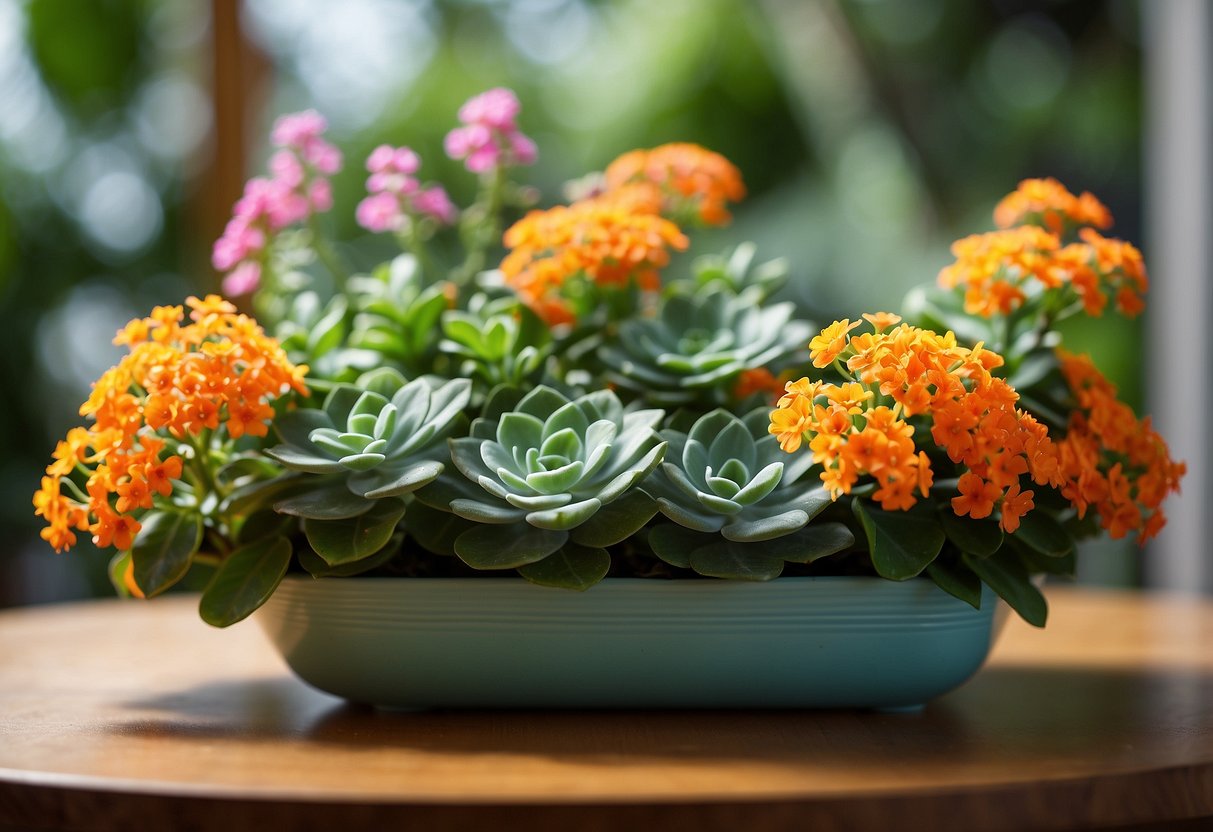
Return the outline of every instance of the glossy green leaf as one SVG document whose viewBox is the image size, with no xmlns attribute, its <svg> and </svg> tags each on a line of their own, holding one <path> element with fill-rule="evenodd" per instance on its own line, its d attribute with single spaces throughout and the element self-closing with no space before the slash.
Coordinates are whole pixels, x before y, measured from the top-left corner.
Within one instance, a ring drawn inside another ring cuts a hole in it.
<svg viewBox="0 0 1213 832">
<path fill-rule="evenodd" d="M 376 502 L 370 510 L 360 516 L 335 520 L 306 519 L 303 525 L 305 534 L 311 547 L 329 564 L 335 566 L 367 557 L 386 545 L 406 511 L 403 501 L 391 498 Z"/>
<path fill-rule="evenodd" d="M 761 543 L 765 553 L 771 557 L 797 563 L 811 563 L 817 560 L 851 548 L 855 545 L 855 536 L 845 524 L 834 522 L 822 522 L 809 525 L 791 534 Z"/>
<path fill-rule="evenodd" d="M 1074 543 L 1064 528 L 1044 510 L 1033 510 L 1022 516 L 1019 527 L 1013 534 L 1014 539 L 1040 553 L 1052 557 L 1063 557 L 1073 551 Z"/>
<path fill-rule="evenodd" d="M 1044 627 L 1047 619 L 1047 604 L 1042 594 L 1033 584 L 1027 571 L 1014 553 L 1008 550 L 1004 550 L 991 558 L 964 557 L 964 563 L 1000 596 L 1027 622 L 1037 627 Z"/>
<path fill-rule="evenodd" d="M 865 531 L 874 567 L 880 576 L 894 580 L 906 580 L 920 574 L 939 554 L 945 541 L 945 534 L 933 511 L 923 505 L 909 511 L 888 512 L 870 505 L 866 500 L 856 498 L 852 500 L 853 510 Z"/>
<path fill-rule="evenodd" d="M 410 502 L 404 527 L 408 533 L 421 547 L 434 554 L 452 557 L 456 556 L 454 545 L 457 538 L 463 533 L 475 527 L 475 524 L 454 514 L 431 507 L 419 501 Z"/>
<path fill-rule="evenodd" d="M 400 550 L 400 543 L 403 539 L 403 535 L 397 534 L 382 549 L 367 557 L 334 566 L 329 564 L 311 549 L 304 547 L 295 553 L 300 565 L 315 578 L 327 577 L 350 577 L 362 574 L 383 565 L 394 557 Z"/>
<path fill-rule="evenodd" d="M 142 518 L 142 528 L 134 540 L 131 553 L 135 581 L 147 598 L 158 595 L 181 579 L 188 571 L 194 554 L 201 545 L 203 525 L 201 516 L 195 513 L 152 511 Z"/>
<path fill-rule="evenodd" d="M 520 567 L 517 571 L 527 580 L 540 585 L 583 591 L 602 580 L 611 568 L 611 557 L 604 548 L 582 546 L 570 541 L 554 553 L 539 561 Z"/>
<path fill-rule="evenodd" d="M 285 575 L 291 559 L 292 549 L 290 542 L 285 537 L 267 537 L 245 545 L 235 550 L 224 559 L 201 597 L 199 611 L 203 620 L 216 627 L 225 627 L 244 619 L 266 601 Z"/>
<path fill-rule="evenodd" d="M 989 520 L 975 520 L 969 517 L 958 516 L 945 504 L 939 512 L 940 520 L 946 535 L 960 551 L 980 557 L 987 557 L 994 554 L 1002 544 L 1004 535 L 997 522 Z"/>
<path fill-rule="evenodd" d="M 107 569 L 107 574 L 114 590 L 120 597 L 128 598 L 133 596 L 126 584 L 125 575 L 131 561 L 131 552 L 117 552 L 110 560 Z"/>
<path fill-rule="evenodd" d="M 941 589 L 977 609 L 981 607 L 982 582 L 978 575 L 961 562 L 938 559 L 927 566 L 926 573 Z"/>
</svg>

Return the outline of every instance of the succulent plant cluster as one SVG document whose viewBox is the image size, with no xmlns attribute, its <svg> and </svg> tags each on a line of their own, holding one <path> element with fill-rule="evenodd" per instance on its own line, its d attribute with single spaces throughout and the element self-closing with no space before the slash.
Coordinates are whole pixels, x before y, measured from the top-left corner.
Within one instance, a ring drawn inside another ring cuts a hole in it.
<svg viewBox="0 0 1213 832">
<path fill-rule="evenodd" d="M 1056 353 L 1055 321 L 1081 309 L 1139 311 L 1146 275 L 1136 248 L 1098 234 L 1112 219 L 1093 196 L 1075 197 L 1054 181 L 1027 181 L 995 214 L 1015 227 L 960 240 L 942 291 L 915 295 L 906 313 L 925 329 L 884 311 L 818 329 L 774 297 L 788 277 L 784 261 L 757 262 L 752 244 L 687 262 L 685 226 L 722 224 L 744 189 L 739 172 L 720 155 L 683 143 L 629 153 L 581 184 L 573 204 L 529 211 L 506 229 L 504 215 L 534 207 L 535 194 L 511 181 L 513 170 L 536 161 L 534 143 L 518 129 L 519 103 L 509 90 L 493 90 L 465 104 L 446 150 L 480 179 L 476 202 L 458 210 L 440 185 L 422 181 L 420 157 L 410 148 L 376 147 L 357 221 L 370 233 L 392 233 L 402 252 L 365 272 L 352 271 L 321 234 L 340 153 L 323 139 L 324 121 L 316 112 L 291 116 L 277 126 L 273 178 L 252 181 L 214 253 L 232 291 L 248 292 L 277 341 L 225 299 L 210 297 L 132 321 L 116 339 L 132 352 L 103 376 L 82 411 L 97 424 L 74 429 L 60 444 L 33 502 L 54 548 L 69 548 L 80 531 L 120 550 L 110 570 L 120 593 L 153 596 L 198 565 L 216 570 L 200 604 L 205 620 L 226 626 L 258 608 L 292 567 L 320 577 L 362 574 L 459 576 L 514 571 L 535 584 L 584 590 L 609 575 L 768 580 L 784 574 L 863 573 L 901 581 L 922 575 L 974 606 L 988 585 L 1032 623 L 1044 623 L 1044 601 L 1028 575 L 1073 572 L 1073 540 L 1095 530 L 1094 512 L 1114 534 L 1156 534 L 1164 519 L 1159 506 L 1184 473 L 1146 420 L 1139 424 L 1088 360 Z"/>
</svg>

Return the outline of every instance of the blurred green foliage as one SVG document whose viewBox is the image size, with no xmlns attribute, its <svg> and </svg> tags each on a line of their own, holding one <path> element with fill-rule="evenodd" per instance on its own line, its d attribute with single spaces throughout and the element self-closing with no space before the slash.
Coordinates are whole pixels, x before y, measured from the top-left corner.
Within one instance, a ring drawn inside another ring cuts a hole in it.
<svg viewBox="0 0 1213 832">
<path fill-rule="evenodd" d="M 754 238 L 760 257 L 788 256 L 793 277 L 783 293 L 819 320 L 900 304 L 901 295 L 945 266 L 952 238 L 989 228 L 993 203 L 1025 176 L 1054 175 L 1074 190 L 1090 189 L 1112 207 L 1118 236 L 1140 242 L 1141 81 L 1138 4 L 1127 0 L 1052 2 L 1041 0 L 662 0 L 451 0 L 247 0 L 242 25 L 276 70 L 268 90 L 249 89 L 249 105 L 262 108 L 252 141 L 261 141 L 276 113 L 313 106 L 326 114 L 347 157 L 330 223 L 351 261 L 365 266 L 392 254 L 386 240 L 361 236 L 352 219 L 365 179 L 360 160 L 378 143 L 410 144 L 422 155 L 424 178 L 443 181 L 458 202 L 470 199 L 473 181 L 441 153 L 441 141 L 463 99 L 490 86 L 512 86 L 524 103 L 523 126 L 540 144 L 540 162 L 530 175 L 548 203 L 559 200 L 561 185 L 632 148 L 681 139 L 707 145 L 738 163 L 751 190 L 732 227 L 699 236 L 698 253 Z M 56 559 L 38 539 L 29 499 L 55 440 L 70 426 L 90 381 L 117 358 L 107 339 L 128 317 L 217 285 L 206 258 L 210 242 L 194 232 L 198 186 L 209 165 L 208 5 L 200 0 L 0 0 L 0 268 L 0 383 L 17 394 L 0 413 L 0 518 L 10 533 L 0 563 L 0 604 L 104 591 L 103 559 L 84 551 Z M 1112 317 L 1071 327 L 1070 346 L 1097 354 L 1132 402 L 1139 400 L 1138 327 Z"/>
</svg>

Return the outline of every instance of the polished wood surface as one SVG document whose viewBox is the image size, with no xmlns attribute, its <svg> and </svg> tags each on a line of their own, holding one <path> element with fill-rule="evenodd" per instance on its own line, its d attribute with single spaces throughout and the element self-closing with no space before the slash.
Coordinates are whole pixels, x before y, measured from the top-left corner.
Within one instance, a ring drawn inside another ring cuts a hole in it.
<svg viewBox="0 0 1213 832">
<path fill-rule="evenodd" d="M 1049 628 L 1042 632 L 1012 620 L 987 667 L 963 687 L 913 716 L 852 712 L 381 712 L 349 706 L 294 679 L 252 621 L 218 632 L 199 621 L 189 597 L 141 602 L 106 601 L 0 612 L 0 827 L 96 830 L 194 828 L 255 829 L 611 829 L 626 825 L 705 829 L 1056 830 L 1181 823 L 1177 828 L 1205 828 L 1193 818 L 1213 817 L 1213 602 L 1178 596 L 1053 590 Z"/>
</svg>

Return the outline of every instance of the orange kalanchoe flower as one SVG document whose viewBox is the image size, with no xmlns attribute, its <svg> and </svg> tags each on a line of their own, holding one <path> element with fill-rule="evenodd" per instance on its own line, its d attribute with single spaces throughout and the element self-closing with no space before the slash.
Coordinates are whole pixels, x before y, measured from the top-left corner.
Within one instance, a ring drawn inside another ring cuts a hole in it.
<svg viewBox="0 0 1213 832">
<path fill-rule="evenodd" d="M 1112 217 L 1101 203 L 1088 192 L 1076 197 L 1055 180 L 1025 180 L 1017 191 L 1004 198 L 995 213 L 996 223 L 1006 230 L 973 235 L 959 240 L 951 246 L 956 262 L 940 271 L 938 282 L 944 288 L 963 288 L 965 313 L 988 317 L 1008 314 L 1044 292 L 1070 292 L 1088 315 L 1101 315 L 1111 294 L 1120 313 L 1132 317 L 1142 312 L 1148 281 L 1140 252 L 1129 243 L 1104 237 L 1091 227 L 1108 228 Z M 1080 240 L 1063 246 L 1063 237 L 1076 231 Z"/>
<path fill-rule="evenodd" d="M 1165 440 L 1153 429 L 1149 418 L 1138 420 L 1132 410 L 1117 398 L 1115 387 L 1101 374 L 1089 358 L 1058 351 L 1061 369 L 1078 406 L 1071 413 L 1066 436 L 1057 443 L 1063 484 L 1062 493 L 1074 506 L 1081 517 L 1092 507 L 1098 512 L 1101 523 L 1115 539 L 1136 531 L 1140 543 L 1158 533 L 1166 522 L 1160 506 L 1168 495 L 1179 490 L 1180 479 L 1186 471 L 1186 464 L 1172 460 Z"/>
<path fill-rule="evenodd" d="M 1054 178 L 1023 180 L 1015 191 L 1003 198 L 996 207 L 994 214 L 995 223 L 1001 228 L 1030 224 L 1039 224 L 1055 234 L 1062 234 L 1068 224 L 1106 229 L 1112 225 L 1112 216 L 1106 207 L 1088 191 L 1076 196 Z"/>
<path fill-rule="evenodd" d="M 41 535 L 59 552 L 76 544 L 75 531 L 90 531 L 97 546 L 128 550 L 141 525 L 133 513 L 151 508 L 156 497 L 167 498 L 184 469 L 182 457 L 167 453 L 163 433 L 182 441 L 225 427 L 232 440 L 244 435 L 265 436 L 273 410 L 269 402 L 291 389 L 306 395 L 303 377 L 308 368 L 293 366 L 275 340 L 265 335 L 257 324 L 219 296 L 211 295 L 204 299 L 188 298 L 189 324 L 182 307 L 157 307 L 150 317 L 132 321 L 118 333 L 115 343 L 128 345 L 129 353 L 98 380 L 79 413 L 94 420 L 91 428 L 74 427 L 57 446 L 40 490 L 34 496 L 35 513 L 48 522 Z M 87 480 L 84 491 L 70 478 L 76 471 Z"/>
<path fill-rule="evenodd" d="M 677 225 L 653 212 L 654 203 L 643 189 L 626 189 L 619 194 L 606 194 L 544 211 L 532 211 L 505 232 L 504 243 L 510 251 L 500 265 L 505 281 L 549 324 L 570 322 L 573 312 L 559 295 L 568 280 L 582 274 L 600 286 L 625 287 L 634 281 L 640 288 L 654 292 L 660 285 L 658 270 L 668 264 L 671 250 L 685 250 L 690 243 Z"/>
<path fill-rule="evenodd" d="M 838 321 L 822 333 L 824 355 L 841 359 L 854 380 L 840 385 L 804 380 L 789 383 L 772 416 L 770 428 L 784 450 L 792 453 L 807 441 L 814 463 L 824 466 L 821 478 L 834 499 L 852 490 L 862 476 L 871 475 L 879 486 L 871 497 L 887 510 L 907 510 L 926 494 L 934 479 L 929 457 L 915 442 L 916 429 L 908 420 L 918 414 L 928 415 L 930 439 L 953 461 L 967 469 L 961 480 L 961 495 L 952 501 L 955 513 L 981 519 L 999 509 L 1002 528 L 1012 532 L 1032 505 L 1033 492 L 1020 490 L 1022 475 L 1041 485 L 1060 485 L 1061 479 L 1056 454 L 1045 427 L 1016 406 L 1019 394 L 990 371 L 1002 364 L 1002 358 L 978 345 L 971 349 L 959 346 L 951 332 L 944 335 L 903 324 L 888 330 L 850 335 L 850 321 Z M 880 315 L 869 318 L 875 328 L 887 321 Z"/>
<path fill-rule="evenodd" d="M 606 186 L 609 192 L 638 183 L 650 183 L 658 187 L 663 200 L 661 213 L 679 218 L 694 218 L 708 225 L 724 225 L 732 219 L 725 206 L 727 202 L 736 202 L 744 198 L 746 191 L 739 171 L 725 157 L 694 144 L 684 143 L 670 143 L 648 150 L 634 150 L 619 157 L 608 166 L 605 172 Z"/>
</svg>

